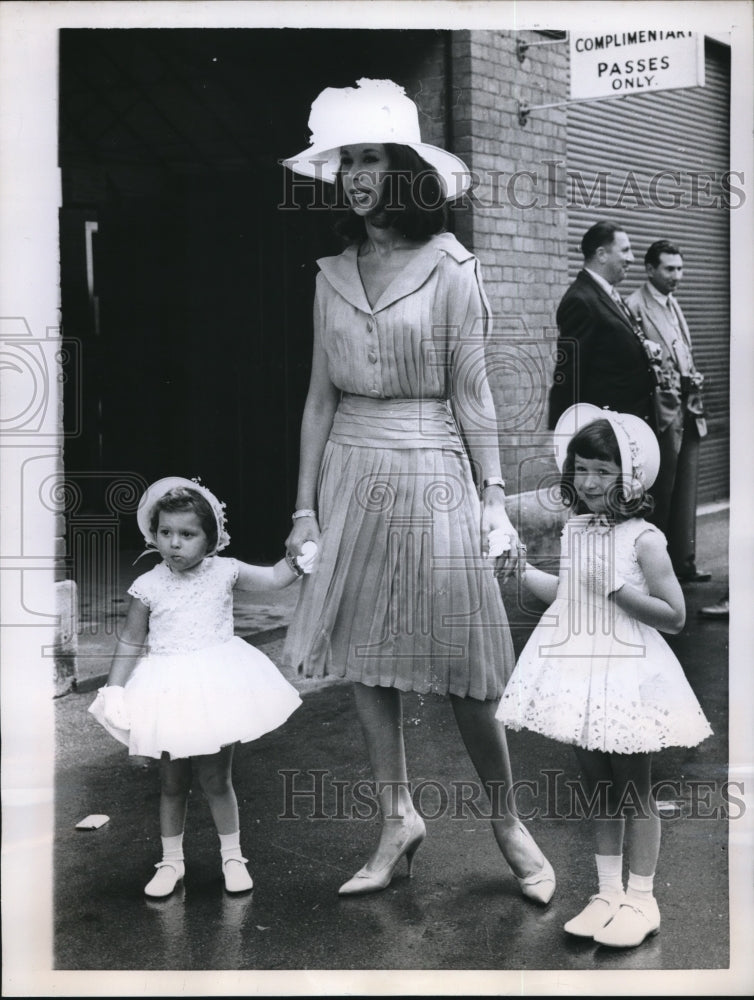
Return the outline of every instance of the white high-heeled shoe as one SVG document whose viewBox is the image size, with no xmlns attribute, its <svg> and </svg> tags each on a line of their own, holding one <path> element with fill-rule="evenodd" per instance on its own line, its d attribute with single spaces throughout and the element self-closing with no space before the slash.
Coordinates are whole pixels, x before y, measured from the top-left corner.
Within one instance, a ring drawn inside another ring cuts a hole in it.
<svg viewBox="0 0 754 1000">
<path fill-rule="evenodd" d="M 506 857 L 510 869 L 516 880 L 523 895 L 536 902 L 545 905 L 551 900 L 556 888 L 556 880 L 553 868 L 536 844 L 528 829 L 519 821 L 516 830 L 529 847 L 529 851 L 532 856 L 542 855 L 542 864 L 537 870 L 526 876 L 517 876 Z"/>
<path fill-rule="evenodd" d="M 367 865 L 362 868 L 349 880 L 339 888 L 339 895 L 354 895 L 370 893 L 385 889 L 390 883 L 396 868 L 401 859 L 405 854 L 408 871 L 408 877 L 411 877 L 414 855 L 425 838 L 426 834 L 425 824 L 419 815 L 415 813 L 408 831 L 404 840 L 392 858 L 380 868 L 375 870 L 370 870 Z"/>
</svg>

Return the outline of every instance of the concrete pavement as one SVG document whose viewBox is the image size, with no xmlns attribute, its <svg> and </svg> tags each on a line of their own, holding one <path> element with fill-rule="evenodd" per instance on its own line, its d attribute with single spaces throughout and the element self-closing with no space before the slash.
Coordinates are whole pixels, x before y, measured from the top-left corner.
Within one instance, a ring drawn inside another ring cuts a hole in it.
<svg viewBox="0 0 754 1000">
<path fill-rule="evenodd" d="M 700 520 L 699 562 L 714 573 L 711 584 L 685 586 L 689 621 L 682 635 L 670 638 L 716 734 L 696 749 L 671 749 L 656 757 L 654 780 L 670 782 L 663 793 L 663 841 L 655 889 L 662 915 L 661 933 L 636 950 L 614 951 L 569 938 L 561 928 L 595 890 L 591 839 L 585 825 L 571 818 L 576 761 L 571 749 L 527 731 L 508 735 L 515 777 L 536 783 L 520 801 L 532 813 L 528 825 L 555 868 L 559 889 L 546 909 L 524 899 L 496 847 L 488 822 L 462 800 L 474 797 L 474 776 L 446 699 L 408 695 L 404 701 L 409 772 L 427 822 L 428 836 L 418 853 L 410 882 L 401 868 L 388 889 L 372 896 L 341 900 L 336 888 L 366 861 L 377 835 L 377 824 L 354 784 L 370 774 L 348 684 L 292 680 L 302 693 L 304 704 L 281 729 L 237 750 L 234 778 L 242 816 L 242 842 L 256 882 L 253 894 L 233 899 L 222 888 L 216 835 L 200 792 L 191 801 L 185 839 L 187 873 L 183 887 L 166 901 L 147 901 L 142 891 L 160 855 L 158 817 L 159 783 L 156 767 L 131 759 L 86 712 L 107 663 L 112 636 L 93 637 L 80 665 L 78 690 L 56 700 L 56 819 L 54 873 L 54 969 L 71 970 L 481 970 L 514 973 L 537 970 L 624 972 L 638 970 L 725 970 L 729 964 L 728 825 L 724 786 L 728 756 L 727 622 L 704 622 L 696 612 L 727 588 L 727 514 L 723 510 Z M 239 609 L 239 630 L 276 661 L 295 594 L 289 589 L 281 602 L 261 609 Z M 97 831 L 77 831 L 74 824 L 89 813 L 107 813 L 110 821 Z M 517 650 L 531 628 L 507 598 Z M 485 992 L 508 992 L 514 979 L 493 978 Z"/>
</svg>

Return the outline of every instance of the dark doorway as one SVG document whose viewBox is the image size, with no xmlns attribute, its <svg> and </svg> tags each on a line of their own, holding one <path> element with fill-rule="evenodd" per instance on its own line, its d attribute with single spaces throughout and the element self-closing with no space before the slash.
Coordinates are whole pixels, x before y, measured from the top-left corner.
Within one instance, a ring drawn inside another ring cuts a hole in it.
<svg viewBox="0 0 754 1000">
<path fill-rule="evenodd" d="M 120 472 L 152 480 L 167 475 L 198 476 L 227 503 L 234 555 L 266 561 L 279 557 L 295 498 L 300 416 L 307 386 L 311 348 L 311 309 L 317 257 L 340 250 L 329 211 L 302 208 L 324 199 L 314 188 L 290 190 L 280 160 L 305 148 L 309 140 L 307 121 L 311 101 L 324 86 L 349 86 L 362 76 L 394 79 L 419 100 L 435 142 L 445 138 L 446 33 L 431 31 L 329 31 L 313 29 L 63 30 L 61 34 L 60 114 L 62 304 L 64 336 L 80 341 L 81 370 L 66 392 L 66 427 L 79 412 L 82 431 L 65 442 L 66 475 L 81 486 L 84 508 L 96 514 L 103 504 L 103 484 Z M 141 544 L 132 517 L 120 518 L 124 548 Z"/>
</svg>

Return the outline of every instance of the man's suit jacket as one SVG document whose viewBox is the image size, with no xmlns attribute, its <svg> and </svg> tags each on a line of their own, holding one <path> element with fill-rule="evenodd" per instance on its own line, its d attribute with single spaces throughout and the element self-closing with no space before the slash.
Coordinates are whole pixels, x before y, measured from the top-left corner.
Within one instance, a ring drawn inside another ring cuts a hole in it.
<svg viewBox="0 0 754 1000">
<path fill-rule="evenodd" d="M 621 308 L 586 271 L 582 269 L 563 297 L 556 314 L 559 332 L 558 353 L 549 400 L 549 426 L 553 429 L 561 413 L 575 402 L 586 402 L 639 416 L 654 426 L 654 410 L 653 399 L 656 382 L 645 350 L 630 321 Z"/>
<path fill-rule="evenodd" d="M 626 300 L 633 314 L 641 323 L 645 334 L 662 347 L 662 369 L 665 377 L 664 384 L 656 390 L 655 399 L 656 419 L 658 432 L 664 431 L 675 421 L 681 419 L 684 401 L 687 411 L 696 416 L 702 416 L 705 409 L 700 391 L 693 391 L 684 398 L 681 392 L 681 375 L 673 348 L 673 342 L 678 336 L 678 332 L 666 310 L 652 294 L 647 281 Z M 678 317 L 689 346 L 691 342 L 687 324 L 680 307 L 676 301 Z"/>
</svg>

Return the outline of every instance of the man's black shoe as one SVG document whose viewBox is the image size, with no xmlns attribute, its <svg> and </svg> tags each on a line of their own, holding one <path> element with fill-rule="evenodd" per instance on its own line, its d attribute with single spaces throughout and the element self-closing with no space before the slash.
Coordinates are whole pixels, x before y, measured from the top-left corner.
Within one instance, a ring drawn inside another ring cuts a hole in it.
<svg viewBox="0 0 754 1000">
<path fill-rule="evenodd" d="M 676 576 L 681 583 L 700 583 L 709 582 L 711 579 L 711 573 L 697 570 L 689 573 Z"/>
</svg>

